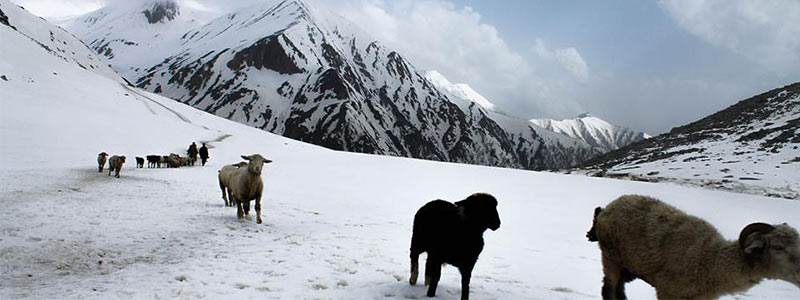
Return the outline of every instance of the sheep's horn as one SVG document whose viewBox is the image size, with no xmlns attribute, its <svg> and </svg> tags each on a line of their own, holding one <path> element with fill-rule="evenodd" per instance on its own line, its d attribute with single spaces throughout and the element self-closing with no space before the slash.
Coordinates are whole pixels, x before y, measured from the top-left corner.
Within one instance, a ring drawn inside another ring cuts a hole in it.
<svg viewBox="0 0 800 300">
<path fill-rule="evenodd" d="M 756 232 L 764 234 L 768 233 L 775 229 L 772 225 L 764 223 L 753 223 L 746 226 L 741 232 L 739 238 L 739 245 L 742 250 L 747 246 L 745 244 L 748 236 Z"/>
</svg>

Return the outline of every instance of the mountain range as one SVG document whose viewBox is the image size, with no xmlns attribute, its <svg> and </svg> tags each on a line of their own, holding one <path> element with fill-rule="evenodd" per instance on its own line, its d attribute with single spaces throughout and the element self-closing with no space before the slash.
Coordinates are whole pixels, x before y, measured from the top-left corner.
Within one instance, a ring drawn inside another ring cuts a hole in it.
<svg viewBox="0 0 800 300">
<path fill-rule="evenodd" d="M 689 124 L 673 128 L 668 132 L 607 153 L 584 163 L 583 169 L 599 171 L 596 175 L 629 178 L 651 181 L 674 181 L 741 192 L 767 195 L 792 199 L 800 199 L 800 156 L 800 81 L 742 100 L 727 108 Z"/>
<path fill-rule="evenodd" d="M 76 19 L 65 26 L 93 49 L 106 58 L 111 66 L 134 85 L 229 119 L 281 135 L 338 150 L 515 168 L 538 169 L 564 168 L 582 162 L 607 150 L 604 146 L 617 141 L 592 144 L 583 139 L 556 133 L 523 119 L 495 112 L 491 103 L 466 85 L 457 85 L 452 90 L 441 86 L 401 55 L 374 39 L 347 20 L 325 9 L 300 0 L 266 1 L 258 5 L 217 15 L 171 0 L 160 0 L 141 3 L 115 3 Z"/>
</svg>

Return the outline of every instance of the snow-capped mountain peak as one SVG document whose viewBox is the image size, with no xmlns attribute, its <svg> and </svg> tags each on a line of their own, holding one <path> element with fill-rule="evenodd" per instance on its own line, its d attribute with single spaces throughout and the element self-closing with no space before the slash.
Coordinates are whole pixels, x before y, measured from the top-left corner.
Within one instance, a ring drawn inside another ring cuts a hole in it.
<svg viewBox="0 0 800 300">
<path fill-rule="evenodd" d="M 446 77 L 436 70 L 429 70 L 424 73 L 426 78 L 437 88 L 454 96 L 455 100 L 464 100 L 468 103 L 475 103 L 488 110 L 494 110 L 496 105 L 471 88 L 468 84 L 462 83 L 451 83 Z"/>
<path fill-rule="evenodd" d="M 651 136 L 643 132 L 639 132 L 619 126 L 614 125 L 592 115 L 588 112 L 585 112 L 572 119 L 559 120 L 545 119 L 536 119 L 530 120 L 533 124 L 565 135 L 583 140 L 592 145 L 609 151 L 614 150 L 640 140 L 646 139 Z"/>
</svg>

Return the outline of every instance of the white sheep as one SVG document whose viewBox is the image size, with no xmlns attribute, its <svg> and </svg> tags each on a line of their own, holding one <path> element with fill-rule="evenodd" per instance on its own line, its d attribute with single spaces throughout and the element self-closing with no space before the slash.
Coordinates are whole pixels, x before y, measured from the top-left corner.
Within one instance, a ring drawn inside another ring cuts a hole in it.
<svg viewBox="0 0 800 300">
<path fill-rule="evenodd" d="M 230 201 L 236 202 L 237 208 L 237 215 L 239 219 L 243 219 L 244 215 L 249 213 L 249 202 L 255 198 L 255 208 L 257 215 L 257 223 L 262 224 L 261 213 L 261 202 L 263 186 L 261 175 L 263 164 L 273 162 L 258 154 L 254 154 L 249 156 L 240 156 L 244 159 L 248 161 L 247 167 L 238 168 L 232 171 L 227 186 L 229 190 Z"/>
<path fill-rule="evenodd" d="M 126 158 L 125 156 L 119 156 L 113 155 L 109 160 L 109 171 L 108 175 L 110 176 L 112 171 L 115 171 L 115 177 L 118 178 L 120 177 L 119 174 L 121 170 L 122 166 L 125 162 Z"/>
<path fill-rule="evenodd" d="M 224 202 L 226 206 L 234 206 L 234 201 L 233 203 L 232 198 L 229 202 L 230 194 L 230 189 L 228 188 L 231 175 L 232 175 L 233 171 L 248 165 L 248 162 L 242 162 L 232 165 L 227 165 L 218 171 L 219 172 L 218 177 L 219 184 Z"/>
<path fill-rule="evenodd" d="M 97 163 L 98 161 L 99 170 L 98 172 L 102 173 L 104 167 L 107 159 L 108 154 L 104 152 L 102 152 L 98 154 Z"/>
<path fill-rule="evenodd" d="M 608 204 L 605 209 L 599 207 L 595 210 L 594 225 L 587 235 L 590 241 L 598 241 L 601 250 L 604 275 L 602 293 L 603 299 L 625 299 L 624 283 L 640 278 L 654 287 L 659 299 L 702 299 L 717 298 L 723 295 L 746 291 L 764 278 L 784 280 L 800 287 L 800 241 L 797 231 L 787 224 L 771 225 L 763 223 L 754 223 L 746 226 L 741 232 L 738 241 L 726 241 L 712 225 L 701 219 L 687 214 L 654 198 L 637 195 L 624 195 Z"/>
</svg>

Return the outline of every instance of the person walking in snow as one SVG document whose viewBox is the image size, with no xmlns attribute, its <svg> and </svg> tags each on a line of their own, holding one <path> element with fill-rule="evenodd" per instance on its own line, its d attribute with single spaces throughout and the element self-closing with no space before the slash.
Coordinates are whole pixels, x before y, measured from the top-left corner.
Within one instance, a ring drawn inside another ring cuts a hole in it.
<svg viewBox="0 0 800 300">
<path fill-rule="evenodd" d="M 198 154 L 198 150 L 195 142 L 193 142 L 189 147 L 187 151 L 187 152 L 189 159 L 190 164 L 193 165 L 196 160 Z"/>
<path fill-rule="evenodd" d="M 201 148 L 199 149 L 199 153 L 201 160 L 202 166 L 204 166 L 209 157 L 208 150 L 205 143 L 203 143 Z"/>
</svg>

